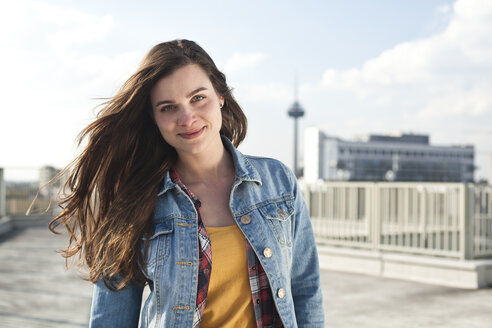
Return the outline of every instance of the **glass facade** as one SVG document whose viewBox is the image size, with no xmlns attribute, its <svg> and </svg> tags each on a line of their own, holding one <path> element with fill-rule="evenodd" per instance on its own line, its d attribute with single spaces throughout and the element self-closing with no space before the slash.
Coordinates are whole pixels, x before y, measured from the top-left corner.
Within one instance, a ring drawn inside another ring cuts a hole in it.
<svg viewBox="0 0 492 328">
<path fill-rule="evenodd" d="M 324 180 L 363 181 L 398 181 L 473 182 L 474 167 L 474 147 L 469 145 L 465 146 L 435 146 L 429 144 L 429 136 L 404 134 L 397 136 L 388 136 L 372 135 L 364 141 L 349 141 L 334 137 L 329 137 L 315 128 L 312 128 L 306 136 L 305 176 L 307 181 Z M 316 148 L 310 149 L 311 144 L 316 144 Z"/>
</svg>

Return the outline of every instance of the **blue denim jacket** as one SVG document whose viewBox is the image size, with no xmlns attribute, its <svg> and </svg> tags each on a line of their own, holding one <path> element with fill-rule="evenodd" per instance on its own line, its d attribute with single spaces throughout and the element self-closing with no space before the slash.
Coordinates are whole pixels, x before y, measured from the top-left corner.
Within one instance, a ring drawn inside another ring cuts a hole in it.
<svg viewBox="0 0 492 328">
<path fill-rule="evenodd" d="M 312 228 L 308 213 L 295 177 L 290 170 L 277 160 L 242 155 L 228 139 L 223 137 L 223 144 L 233 157 L 236 173 L 230 199 L 230 208 L 237 224 L 252 246 L 267 275 L 278 312 L 285 327 L 324 327 L 324 321 L 318 259 Z M 141 327 L 191 327 L 197 292 L 198 259 L 197 214 L 192 202 L 182 190 L 172 182 L 167 173 L 157 199 L 154 212 L 154 233 L 150 240 L 144 272 L 150 286 L 150 294 L 141 310 L 143 286 L 131 285 L 117 292 L 111 292 L 100 280 L 94 287 L 90 323 L 92 328 L 125 327 L 137 327 L 140 318 Z M 240 221 L 243 215 L 247 215 L 252 219 Z M 268 247 L 272 252 L 265 252 Z"/>
</svg>

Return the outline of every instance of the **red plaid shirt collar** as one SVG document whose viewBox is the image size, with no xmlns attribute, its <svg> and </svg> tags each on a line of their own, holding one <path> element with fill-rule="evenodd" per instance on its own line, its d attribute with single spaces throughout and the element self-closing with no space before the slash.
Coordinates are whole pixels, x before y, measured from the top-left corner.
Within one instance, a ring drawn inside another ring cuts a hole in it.
<svg viewBox="0 0 492 328">
<path fill-rule="evenodd" d="M 258 328 L 272 328 L 283 327 L 274 303 L 270 286 L 265 272 L 251 245 L 246 238 L 246 247 L 248 263 L 248 270 L 255 316 L 256 322 Z M 172 182 L 180 187 L 192 201 L 198 214 L 198 236 L 200 245 L 199 250 L 199 269 L 198 278 L 197 299 L 193 322 L 193 328 L 199 327 L 202 315 L 206 305 L 206 301 L 212 268 L 212 249 L 210 240 L 199 211 L 201 204 L 200 200 L 182 183 L 176 170 L 171 168 L 170 175 Z"/>
</svg>

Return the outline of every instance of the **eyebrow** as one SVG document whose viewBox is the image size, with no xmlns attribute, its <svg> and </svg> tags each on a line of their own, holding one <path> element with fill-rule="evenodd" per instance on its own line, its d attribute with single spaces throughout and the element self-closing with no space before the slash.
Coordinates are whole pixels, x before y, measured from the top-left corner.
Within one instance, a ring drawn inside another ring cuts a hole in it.
<svg viewBox="0 0 492 328">
<path fill-rule="evenodd" d="M 187 98 L 189 98 L 193 96 L 195 94 L 201 91 L 208 90 L 206 87 L 199 87 L 186 95 Z M 173 103 L 173 101 L 169 100 L 160 100 L 162 101 L 158 101 L 155 105 L 155 107 L 157 107 L 164 104 Z"/>
</svg>

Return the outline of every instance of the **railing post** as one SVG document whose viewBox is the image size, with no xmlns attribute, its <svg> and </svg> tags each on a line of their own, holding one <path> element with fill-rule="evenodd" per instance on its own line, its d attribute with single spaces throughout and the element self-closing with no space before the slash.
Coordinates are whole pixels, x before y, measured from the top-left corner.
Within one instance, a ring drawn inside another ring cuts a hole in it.
<svg viewBox="0 0 492 328">
<path fill-rule="evenodd" d="M 460 235 L 461 257 L 462 260 L 468 260 L 473 259 L 474 231 L 474 188 L 472 184 L 462 184 L 460 201 L 461 213 L 460 217 L 461 231 Z"/>
<path fill-rule="evenodd" d="M 372 235 L 371 237 L 372 241 L 372 245 L 373 250 L 380 250 L 381 228 L 381 214 L 380 197 L 380 193 L 381 189 L 377 183 L 372 183 L 372 188 L 370 188 L 372 195 L 372 208 L 370 220 L 371 220 L 372 231 Z"/>
<path fill-rule="evenodd" d="M 4 177 L 4 169 L 2 168 L 0 168 L 0 218 L 6 216 L 6 191 Z"/>
</svg>

